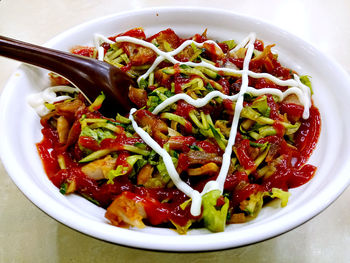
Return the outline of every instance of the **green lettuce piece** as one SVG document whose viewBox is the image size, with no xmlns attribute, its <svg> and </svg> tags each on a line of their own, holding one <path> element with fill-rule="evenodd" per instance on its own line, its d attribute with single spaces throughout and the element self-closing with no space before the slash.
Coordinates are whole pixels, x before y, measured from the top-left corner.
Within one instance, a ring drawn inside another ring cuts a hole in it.
<svg viewBox="0 0 350 263">
<path fill-rule="evenodd" d="M 173 113 L 165 112 L 163 113 L 161 113 L 160 118 L 165 119 L 167 119 L 171 121 L 175 121 L 179 123 L 181 125 L 185 127 L 187 127 L 190 123 L 183 117 Z M 192 127 L 192 132 L 195 133 L 198 131 L 196 129 Z"/>
<path fill-rule="evenodd" d="M 129 145 L 125 144 L 124 146 L 123 144 L 123 149 L 128 151 L 131 152 L 147 156 L 148 155 L 150 154 L 150 151 L 137 147 L 133 145 Z"/>
<path fill-rule="evenodd" d="M 246 200 L 241 203 L 241 209 L 246 212 L 249 216 L 256 217 L 260 211 L 263 205 L 263 197 L 269 194 L 268 192 L 257 192 L 257 193 L 250 195 L 249 200 Z"/>
<path fill-rule="evenodd" d="M 114 178 L 115 178 L 122 175 L 126 174 L 129 168 L 127 167 L 122 166 L 124 165 L 118 165 L 118 167 L 114 170 L 109 171 L 107 175 L 108 180 L 107 183 L 108 184 L 114 184 Z"/>
<path fill-rule="evenodd" d="M 95 100 L 88 108 L 90 111 L 94 111 L 100 109 L 101 106 L 106 97 L 104 93 L 102 91 L 101 94 L 97 96 Z"/>
<path fill-rule="evenodd" d="M 165 164 L 162 158 L 160 158 L 159 162 L 160 163 L 156 166 L 159 173 L 162 177 L 165 176 L 169 175 L 168 174 Z"/>
<path fill-rule="evenodd" d="M 160 87 L 158 88 L 157 88 L 150 93 L 149 92 L 149 96 L 158 96 L 160 99 L 165 100 L 167 98 L 166 95 L 163 94 L 167 91 L 168 91 L 168 89 L 164 87 Z"/>
<path fill-rule="evenodd" d="M 67 190 L 68 185 L 65 181 L 65 183 L 62 183 L 60 187 L 59 192 L 64 195 L 65 195 Z"/>
<path fill-rule="evenodd" d="M 210 92 L 215 90 L 212 85 L 208 82 L 206 86 L 207 91 L 209 91 Z"/>
<path fill-rule="evenodd" d="M 265 117 L 269 117 L 270 113 L 270 108 L 267 103 L 267 96 L 265 95 L 254 100 L 251 106 L 252 108 L 256 109 Z"/>
<path fill-rule="evenodd" d="M 143 158 L 143 156 L 141 155 L 130 155 L 132 156 L 128 156 L 126 159 L 127 163 L 131 166 L 129 167 L 133 167 L 135 163 L 139 160 L 142 160 Z"/>
<path fill-rule="evenodd" d="M 117 122 L 124 124 L 130 124 L 131 122 L 131 120 L 123 116 L 118 113 L 115 119 L 116 119 Z"/>
<path fill-rule="evenodd" d="M 133 169 L 132 173 L 129 176 L 131 177 L 135 175 L 147 162 L 148 161 L 144 160 L 142 155 L 131 155 L 126 158 L 126 162 L 127 162 L 129 166 L 127 167 L 126 167 L 122 165 L 118 165 L 118 167 L 114 170 L 109 171 L 107 175 L 108 181 L 107 183 L 111 184 L 115 183 L 112 181 L 117 177 L 125 174 L 132 169 Z"/>
<path fill-rule="evenodd" d="M 228 41 L 223 41 L 223 43 L 227 44 L 227 45 L 230 51 L 232 49 L 237 45 L 234 40 L 226 40 Z"/>
<path fill-rule="evenodd" d="M 153 165 L 157 165 L 159 163 L 158 159 L 159 155 L 152 149 L 149 155 L 148 156 L 148 160 L 147 160 L 149 164 Z"/>
<path fill-rule="evenodd" d="M 300 79 L 301 83 L 302 83 L 308 87 L 310 88 L 311 95 L 313 95 L 313 91 L 311 81 L 310 79 L 311 77 L 307 75 L 302 75 L 304 76 L 300 76 Z"/>
<path fill-rule="evenodd" d="M 186 224 L 183 226 L 181 226 L 177 224 L 172 220 L 170 220 L 171 222 L 176 228 L 177 233 L 181 235 L 185 235 L 192 224 L 192 221 L 190 220 L 188 220 Z"/>
<path fill-rule="evenodd" d="M 272 119 L 268 118 L 264 116 L 259 112 L 255 110 L 251 107 L 247 106 L 248 107 L 244 107 L 241 112 L 241 117 L 253 120 L 260 124 L 265 124 L 272 125 L 275 121 Z"/>
<path fill-rule="evenodd" d="M 51 111 L 55 109 L 55 105 L 53 104 L 48 103 L 44 103 L 44 106 Z"/>
<path fill-rule="evenodd" d="M 143 159 L 143 156 L 141 155 L 131 155 L 133 156 L 128 156 L 126 159 L 127 163 L 129 164 L 132 169 L 132 171 L 129 175 L 129 178 L 131 178 L 135 176 L 146 163 L 147 165 L 147 160 Z"/>
<path fill-rule="evenodd" d="M 111 152 L 113 150 L 107 149 L 103 149 L 101 150 L 100 150 L 93 152 L 79 161 L 79 163 L 82 163 L 94 161 L 94 160 L 99 159 L 105 156 Z"/>
<path fill-rule="evenodd" d="M 207 193 L 202 197 L 203 213 L 203 219 L 205 227 L 209 230 L 213 232 L 220 232 L 224 231 L 226 223 L 227 214 L 229 205 L 229 201 L 225 196 L 225 203 L 222 207 L 218 208 L 217 205 L 217 200 L 221 195 L 220 191 L 218 190 L 214 190 Z"/>
<path fill-rule="evenodd" d="M 270 193 L 270 197 L 273 198 L 279 198 L 281 201 L 281 207 L 285 207 L 287 205 L 289 198 L 291 194 L 289 192 L 281 190 L 282 189 L 276 188 L 272 188 L 272 193 Z"/>
<path fill-rule="evenodd" d="M 142 78 L 141 79 L 139 83 L 139 88 L 144 89 L 146 89 L 148 87 L 148 83 L 147 80 L 146 80 Z"/>
<path fill-rule="evenodd" d="M 244 200 L 246 201 L 241 202 L 240 208 L 244 211 L 250 216 L 252 217 L 256 217 L 259 213 L 263 206 L 264 202 L 264 197 L 268 196 L 272 198 L 279 198 L 281 201 L 281 207 L 285 207 L 287 205 L 290 194 L 289 192 L 281 190 L 282 189 L 276 188 L 272 188 L 271 192 L 258 192 L 254 194 L 250 195 L 249 200 Z"/>
<path fill-rule="evenodd" d="M 112 131 L 99 128 L 97 129 L 92 129 L 88 126 L 86 126 L 82 128 L 82 130 L 80 136 L 86 136 L 91 137 L 99 143 L 103 140 L 107 138 L 114 138 L 116 137 L 113 133 Z"/>
<path fill-rule="evenodd" d="M 149 111 L 153 111 L 162 101 L 159 97 L 155 96 L 148 96 L 147 105 L 147 106 L 149 110 Z"/>
<path fill-rule="evenodd" d="M 158 163 L 156 167 L 158 171 L 161 176 L 163 182 L 165 183 L 169 182 L 171 178 L 170 177 L 168 173 L 167 169 L 164 162 L 162 158 L 160 158 Z M 173 157 L 171 157 L 171 158 L 173 162 L 175 167 L 177 166 L 178 160 L 177 158 Z"/>
<path fill-rule="evenodd" d="M 138 142 L 137 142 L 133 144 L 135 145 L 134 146 L 144 150 L 147 148 L 147 144 Z"/>
<path fill-rule="evenodd" d="M 260 138 L 263 138 L 267 136 L 275 135 L 277 133 L 276 129 L 272 126 L 267 125 L 265 126 L 264 126 L 260 128 L 259 127 L 258 133 L 259 131 Z"/>
<path fill-rule="evenodd" d="M 134 166 L 134 169 L 135 173 L 139 171 L 142 167 L 148 163 L 147 160 L 142 159 L 138 159 L 140 160 L 137 160 Z"/>
<path fill-rule="evenodd" d="M 138 159 L 135 163 L 133 167 L 133 169 L 131 173 L 129 174 L 129 178 L 133 178 L 136 179 L 135 177 L 141 169 L 141 168 L 147 164 L 147 160 L 143 159 Z"/>
<path fill-rule="evenodd" d="M 210 129 L 212 132 L 217 143 L 222 150 L 225 150 L 226 148 L 227 141 L 226 141 L 224 136 L 219 129 L 214 128 L 214 126 L 210 124 L 209 125 Z"/>
</svg>

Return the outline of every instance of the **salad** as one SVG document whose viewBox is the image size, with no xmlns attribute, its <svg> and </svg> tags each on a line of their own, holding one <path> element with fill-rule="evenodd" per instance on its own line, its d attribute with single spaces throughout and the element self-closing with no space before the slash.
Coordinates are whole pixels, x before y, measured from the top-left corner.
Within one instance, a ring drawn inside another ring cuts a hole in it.
<svg viewBox="0 0 350 263">
<path fill-rule="evenodd" d="M 213 232 L 224 231 L 226 224 L 243 223 L 256 218 L 264 205 L 274 199 L 279 199 L 282 207 L 286 206 L 290 195 L 288 189 L 304 185 L 315 175 L 316 167 L 307 163 L 319 137 L 321 123 L 319 110 L 313 105 L 311 97 L 313 93 L 309 76 L 300 76 L 294 71 L 281 65 L 272 45 L 266 45 L 252 33 L 239 43 L 232 40 L 218 42 L 208 39 L 206 32 L 182 39 L 171 29 L 167 29 L 147 38 L 142 28 L 136 28 L 109 38 L 95 34 L 95 47 L 77 46 L 70 51 L 75 54 L 99 59 L 118 67 L 136 80 L 138 85 L 130 87 L 128 97 L 135 105 L 128 115 L 122 116 L 116 112 L 115 118 L 107 118 L 99 112 L 105 98 L 103 92 L 91 103 L 67 81 L 54 73 L 50 73 L 52 86 L 34 97 L 42 103 L 31 103 L 41 116 L 43 140 L 36 145 L 49 179 L 65 195 L 77 193 L 97 205 L 106 208 L 105 216 L 111 224 L 121 227 L 135 227 L 142 228 L 147 225 L 174 229 L 180 234 L 184 234 L 191 228 L 204 227 Z"/>
</svg>

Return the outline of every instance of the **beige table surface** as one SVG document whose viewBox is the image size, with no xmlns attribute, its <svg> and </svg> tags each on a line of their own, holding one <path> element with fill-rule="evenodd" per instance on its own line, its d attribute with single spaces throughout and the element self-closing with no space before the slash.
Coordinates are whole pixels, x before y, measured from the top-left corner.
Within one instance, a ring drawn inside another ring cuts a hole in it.
<svg viewBox="0 0 350 263">
<path fill-rule="evenodd" d="M 240 248 L 217 252 L 201 253 L 163 253 L 129 248 L 104 242 L 87 236 L 68 228 L 46 215 L 25 198 L 13 183 L 0 162 L 0 262 L 160 262 L 304 262 L 350 262 L 350 190 L 345 191 L 339 199 L 321 214 L 298 228 L 280 236 L 264 242 Z M 321 1 L 311 0 L 248 0 L 244 1 L 216 0 L 178 1 L 164 0 L 128 0 L 124 1 L 112 0 L 0 0 L 0 34 L 9 36 L 33 43 L 42 44 L 57 34 L 73 26 L 97 17 L 122 11 L 147 7 L 175 5 L 189 5 L 222 8 L 257 17 L 275 24 L 306 39 L 324 52 L 335 58 L 350 73 L 350 1 L 344 0 Z M 17 67 L 18 63 L 0 57 L 0 92 L 10 75 Z"/>
</svg>

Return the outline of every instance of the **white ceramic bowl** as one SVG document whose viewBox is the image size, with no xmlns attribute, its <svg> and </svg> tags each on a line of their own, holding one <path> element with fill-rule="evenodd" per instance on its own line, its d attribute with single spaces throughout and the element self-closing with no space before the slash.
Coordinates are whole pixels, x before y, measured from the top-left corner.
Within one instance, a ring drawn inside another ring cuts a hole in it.
<svg viewBox="0 0 350 263">
<path fill-rule="evenodd" d="M 66 225 L 94 237 L 119 244 L 141 248 L 174 251 L 204 251 L 236 247 L 260 241 L 278 235 L 296 227 L 321 212 L 343 192 L 350 182 L 349 168 L 350 144 L 349 138 L 350 126 L 345 116 L 350 112 L 350 80 L 347 74 L 333 61 L 302 40 L 270 24 L 222 10 L 192 8 L 161 8 L 128 12 L 101 18 L 76 27 L 61 34 L 48 42 L 46 46 L 66 50 L 77 44 L 92 44 L 93 34 L 98 33 L 108 36 L 136 27 L 143 26 L 148 36 L 170 26 L 183 37 L 203 32 L 207 28 L 209 37 L 218 40 L 236 39 L 241 40 L 250 32 L 256 32 L 258 37 L 268 43 L 276 43 L 275 49 L 281 62 L 301 74 L 311 75 L 315 94 L 313 98 L 321 113 L 322 119 L 322 130 L 319 142 L 309 162 L 319 167 L 315 176 L 307 185 L 291 190 L 292 195 L 287 207 L 281 208 L 275 203 L 265 207 L 256 220 L 243 224 L 229 225 L 223 233 L 211 233 L 204 229 L 191 230 L 187 235 L 181 236 L 172 230 L 150 227 L 143 229 L 123 229 L 109 225 L 104 216 L 104 210 L 75 195 L 65 196 L 60 194 L 46 176 L 36 150 L 35 143 L 41 141 L 41 136 L 39 118 L 26 102 L 27 95 L 38 92 L 48 86 L 47 72 L 27 65 L 21 65 L 8 82 L 1 97 L 0 116 L 1 134 L 0 139 L 2 160 L 10 176 L 23 193 L 37 206 L 51 216 Z"/>
</svg>

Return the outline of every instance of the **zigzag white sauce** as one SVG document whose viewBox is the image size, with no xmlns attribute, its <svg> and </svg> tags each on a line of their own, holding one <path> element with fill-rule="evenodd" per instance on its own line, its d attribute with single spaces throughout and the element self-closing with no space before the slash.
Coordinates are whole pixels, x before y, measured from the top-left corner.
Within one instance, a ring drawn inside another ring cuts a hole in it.
<svg viewBox="0 0 350 263">
<path fill-rule="evenodd" d="M 218 176 L 216 180 L 210 181 L 206 184 L 202 192 L 200 193 L 192 188 L 182 180 L 177 172 L 169 154 L 146 132 L 140 128 L 134 119 L 133 114 L 137 109 L 131 109 L 129 118 L 136 132 L 144 141 L 148 145 L 162 157 L 169 174 L 176 187 L 192 199 L 191 212 L 192 216 L 199 216 L 201 209 L 201 196 L 213 190 L 217 189 L 222 192 L 225 180 L 229 169 L 233 144 L 234 146 L 240 114 L 243 107 L 244 94 L 249 93 L 253 95 L 271 94 L 277 96 L 281 101 L 290 94 L 295 94 L 304 107 L 303 118 L 306 119 L 309 117 L 309 109 L 311 106 L 311 96 L 309 88 L 302 83 L 297 75 L 294 75 L 294 79 L 282 80 L 266 73 L 257 73 L 249 70 L 249 66 L 254 50 L 255 34 L 251 33 L 229 53 L 232 53 L 243 47 L 247 48 L 242 70 L 238 70 L 230 68 L 222 68 L 203 61 L 199 63 L 189 62 L 180 62 L 173 57 L 191 44 L 201 48 L 206 43 L 213 44 L 220 48 L 215 42 L 210 40 L 200 43 L 190 40 L 186 41 L 176 49 L 170 52 L 164 52 L 151 43 L 135 38 L 124 36 L 115 38 L 116 42 L 128 42 L 143 46 L 152 49 L 158 56 L 147 72 L 138 78 L 138 83 L 142 79 L 146 79 L 162 61 L 166 60 L 174 64 L 185 65 L 195 67 L 199 66 L 208 68 L 215 71 L 227 72 L 236 74 L 242 76 L 242 85 L 239 93 L 235 95 L 229 96 L 219 91 L 212 91 L 204 97 L 195 100 L 186 94 L 177 94 L 164 101 L 154 109 L 153 114 L 157 114 L 170 105 L 180 100 L 184 100 L 188 103 L 196 107 L 202 107 L 215 97 L 236 101 L 235 111 L 232 123 L 229 139 L 223 157 L 222 165 Z M 289 88 L 284 93 L 277 89 L 265 88 L 259 90 L 248 86 L 248 76 L 255 78 L 265 78 L 270 80 L 276 84 L 282 86 L 288 86 Z M 115 43 L 100 35 L 95 35 L 95 44 L 98 49 L 101 42 Z"/>
</svg>

